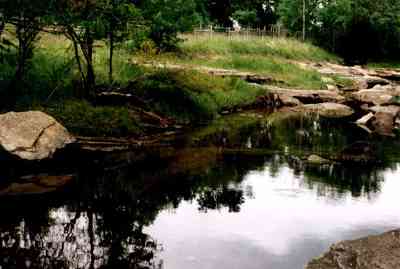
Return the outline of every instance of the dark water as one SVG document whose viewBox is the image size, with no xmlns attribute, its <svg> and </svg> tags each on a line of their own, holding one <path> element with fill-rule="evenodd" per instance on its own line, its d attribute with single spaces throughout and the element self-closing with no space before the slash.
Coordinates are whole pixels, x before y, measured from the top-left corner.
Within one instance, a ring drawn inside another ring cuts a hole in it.
<svg viewBox="0 0 400 269">
<path fill-rule="evenodd" d="M 84 153 L 62 157 L 55 163 L 38 165 L 32 169 L 37 173 L 73 174 L 74 178 L 67 186 L 51 193 L 38 195 L 24 195 L 19 192 L 0 195 L 0 268 L 192 268 L 274 268 L 302 268 L 307 261 L 327 250 L 330 244 L 338 241 L 383 232 L 400 226 L 399 200 L 400 184 L 400 144 L 395 140 L 371 136 L 354 126 L 337 123 L 299 119 L 275 120 L 255 115 L 243 115 L 224 119 L 198 130 L 180 140 L 179 145 L 154 149 L 147 152 L 128 152 L 104 154 Z M 348 162 L 333 163 L 321 166 L 308 164 L 305 160 L 312 153 L 334 158 L 353 142 L 372 141 L 373 161 L 360 163 Z M 10 183 L 8 179 L 15 180 L 26 174 L 27 170 L 7 164 L 2 170 L 3 191 Z"/>
</svg>

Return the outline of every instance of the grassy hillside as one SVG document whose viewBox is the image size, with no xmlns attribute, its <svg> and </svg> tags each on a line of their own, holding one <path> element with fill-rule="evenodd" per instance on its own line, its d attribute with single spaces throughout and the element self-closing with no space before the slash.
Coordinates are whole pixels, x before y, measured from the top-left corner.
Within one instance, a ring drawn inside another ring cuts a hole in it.
<svg viewBox="0 0 400 269">
<path fill-rule="evenodd" d="M 305 89 L 324 89 L 326 86 L 320 74 L 316 71 L 302 68 L 295 61 L 308 61 L 319 62 L 324 61 L 335 62 L 339 62 L 339 58 L 309 43 L 304 43 L 294 39 L 282 38 L 259 37 L 237 38 L 231 39 L 222 35 L 204 36 L 184 35 L 182 38 L 186 41 L 181 44 L 179 53 L 171 54 L 162 54 L 157 56 L 153 56 L 149 58 L 156 61 L 195 66 L 201 66 L 251 72 L 269 76 L 275 79 L 280 86 Z M 146 60 L 149 56 L 137 55 L 142 60 Z"/>
<path fill-rule="evenodd" d="M 229 38 L 224 35 L 213 35 L 212 37 L 206 36 L 185 35 L 181 37 L 186 41 L 181 46 L 183 51 L 192 55 L 223 55 L 227 56 L 234 55 L 253 55 L 267 57 L 275 57 L 292 60 L 321 61 L 327 61 L 336 62 L 340 59 L 324 50 L 309 43 L 305 43 L 291 38 L 284 38 L 262 37 L 254 36 L 239 38 Z"/>
</svg>

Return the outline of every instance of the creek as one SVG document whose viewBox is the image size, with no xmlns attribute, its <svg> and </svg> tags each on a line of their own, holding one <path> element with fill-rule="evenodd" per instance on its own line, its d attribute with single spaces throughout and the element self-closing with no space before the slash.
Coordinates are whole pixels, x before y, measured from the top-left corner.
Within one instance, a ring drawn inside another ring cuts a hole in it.
<svg viewBox="0 0 400 269">
<path fill-rule="evenodd" d="M 210 269 L 246 268 L 301 269 L 310 259 L 323 253 L 335 242 L 383 232 L 400 227 L 400 215 L 398 207 L 400 184 L 400 144 L 397 140 L 369 134 L 362 129 L 348 123 L 317 118 L 293 118 L 287 115 L 250 112 L 221 118 L 209 125 L 194 130 L 178 139 L 173 143 L 146 151 L 131 151 L 104 153 L 88 152 L 63 154 L 48 164 L 42 163 L 25 170 L 18 164 L 7 164 L 1 171 L 0 209 L 0 268 L 119 268 Z M 29 188 L 22 188 L 23 179 L 28 171 L 36 175 L 74 175 L 69 183 L 55 191 L 29 192 Z M 309 155 L 318 155 L 330 161 L 318 164 L 307 161 Z"/>
</svg>

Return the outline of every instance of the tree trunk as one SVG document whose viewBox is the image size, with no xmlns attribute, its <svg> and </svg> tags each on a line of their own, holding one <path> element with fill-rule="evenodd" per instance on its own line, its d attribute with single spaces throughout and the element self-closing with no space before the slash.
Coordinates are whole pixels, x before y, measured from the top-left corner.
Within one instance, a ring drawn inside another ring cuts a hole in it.
<svg viewBox="0 0 400 269">
<path fill-rule="evenodd" d="M 303 0 L 303 4 L 302 19 L 303 23 L 302 30 L 302 40 L 305 41 L 306 37 L 306 0 Z"/>
<path fill-rule="evenodd" d="M 85 92 L 86 98 L 89 98 L 94 96 L 95 81 L 95 76 L 93 62 L 93 47 L 94 41 L 90 34 L 86 36 L 86 53 L 87 51 L 86 58 L 87 66 L 86 83 Z"/>
<path fill-rule="evenodd" d="M 114 33 L 111 31 L 110 30 L 109 37 L 110 46 L 109 49 L 109 80 L 110 86 L 113 82 L 113 62 L 114 44 Z"/>
</svg>

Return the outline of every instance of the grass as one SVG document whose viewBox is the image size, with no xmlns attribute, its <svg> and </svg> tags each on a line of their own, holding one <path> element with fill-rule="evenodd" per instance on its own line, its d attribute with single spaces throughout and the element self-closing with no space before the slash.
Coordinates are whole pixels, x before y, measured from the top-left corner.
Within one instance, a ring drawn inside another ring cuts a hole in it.
<svg viewBox="0 0 400 269">
<path fill-rule="evenodd" d="M 140 136 L 143 132 L 140 120 L 133 116 L 127 107 L 94 106 L 84 100 L 75 100 L 71 99 L 61 103 L 56 103 L 43 107 L 35 107 L 35 109 L 43 111 L 53 116 L 70 131 L 75 134 L 83 136 L 109 136 L 113 137 L 136 136 Z"/>
<path fill-rule="evenodd" d="M 276 81 L 276 85 L 293 88 L 308 89 L 325 89 L 326 85 L 321 76 L 317 71 L 300 67 L 295 61 L 311 61 L 318 62 L 323 61 L 338 62 L 339 58 L 318 47 L 292 39 L 287 38 L 251 37 L 247 39 L 231 39 L 222 35 L 215 35 L 211 38 L 202 36 L 186 35 L 184 37 L 186 41 L 181 44 L 179 53 L 154 56 L 149 59 L 161 62 L 176 63 L 184 65 L 194 68 L 199 66 L 228 69 L 251 72 L 271 77 Z M 143 57 L 142 55 L 136 55 L 137 59 Z"/>
<path fill-rule="evenodd" d="M 328 52 L 309 43 L 305 43 L 291 38 L 253 37 L 249 37 L 245 39 L 230 39 L 223 35 L 215 35 L 211 38 L 204 36 L 185 35 L 183 37 L 186 41 L 182 44 L 181 49 L 187 53 L 196 55 L 230 55 L 234 54 L 245 55 L 252 55 L 272 57 L 276 57 L 293 60 L 306 61 L 325 61 L 338 62 L 340 58 Z"/>
<path fill-rule="evenodd" d="M 265 89 L 253 86 L 239 79 L 213 77 L 193 71 L 170 71 L 161 69 L 151 74 L 145 79 L 137 81 L 134 86 L 136 94 L 147 100 L 151 100 L 151 105 L 156 112 L 172 117 L 183 123 L 188 122 L 199 122 L 214 119 L 220 112 L 224 110 L 247 105 L 253 103 L 258 97 L 267 93 Z"/>
<path fill-rule="evenodd" d="M 278 83 L 288 87 L 308 89 L 321 89 L 325 87 L 325 83 L 322 81 L 322 77 L 317 71 L 304 69 L 294 64 L 283 61 L 278 58 L 269 58 L 253 56 L 247 56 L 233 55 L 230 57 L 217 59 L 208 63 L 209 66 L 220 68 L 254 72 L 256 73 L 273 77 Z"/>
</svg>

